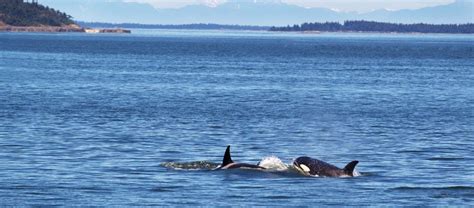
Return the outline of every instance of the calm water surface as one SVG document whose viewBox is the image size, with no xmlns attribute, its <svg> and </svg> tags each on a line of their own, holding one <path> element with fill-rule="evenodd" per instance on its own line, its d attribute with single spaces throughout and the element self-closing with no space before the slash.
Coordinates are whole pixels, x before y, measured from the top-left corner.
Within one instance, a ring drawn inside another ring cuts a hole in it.
<svg viewBox="0 0 474 208">
<path fill-rule="evenodd" d="M 223 205 L 306 206 L 329 205 L 413 205 L 474 205 L 474 36 L 444 35 L 333 34 L 307 35 L 259 32 L 140 30 L 131 35 L 41 34 L 0 33 L 0 205 L 195 205 L 204 206 Z M 342 167 L 351 160 L 361 161 L 357 168 L 363 175 L 355 178 L 315 178 L 282 173 L 235 170 L 229 171 L 192 170 L 163 164 L 186 164 L 197 160 L 212 165 L 220 163 L 226 145 L 232 145 L 234 161 L 256 163 L 272 154 L 288 164 L 298 156 L 309 155 Z"/>
</svg>

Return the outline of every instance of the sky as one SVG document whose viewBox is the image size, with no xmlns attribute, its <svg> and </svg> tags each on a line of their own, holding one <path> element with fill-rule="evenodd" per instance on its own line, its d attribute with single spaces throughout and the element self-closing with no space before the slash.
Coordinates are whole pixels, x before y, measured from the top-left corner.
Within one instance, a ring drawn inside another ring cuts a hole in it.
<svg viewBox="0 0 474 208">
<path fill-rule="evenodd" d="M 90 22 L 161 24 L 181 24 L 204 23 L 254 25 L 278 26 L 306 22 L 317 22 L 355 20 L 364 20 L 399 23 L 430 23 L 435 24 L 470 23 L 474 22 L 474 0 L 39 0 L 40 3 L 70 14 L 76 20 Z"/>
<path fill-rule="evenodd" d="M 449 4 L 454 2 L 456 0 L 232 0 L 235 1 L 260 1 L 281 2 L 309 8 L 328 8 L 337 11 L 346 11 L 367 12 L 379 9 L 395 10 L 406 9 L 416 9 L 426 7 Z M 147 3 L 152 5 L 156 8 L 178 8 L 190 5 L 202 4 L 213 7 L 228 1 L 229 0 L 123 0 L 127 2 L 132 2 Z"/>
</svg>

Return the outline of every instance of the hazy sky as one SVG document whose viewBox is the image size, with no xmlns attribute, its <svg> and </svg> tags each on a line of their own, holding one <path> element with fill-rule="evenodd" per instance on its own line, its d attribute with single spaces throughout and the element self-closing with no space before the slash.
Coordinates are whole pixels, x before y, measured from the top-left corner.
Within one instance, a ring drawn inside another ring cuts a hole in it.
<svg viewBox="0 0 474 208">
<path fill-rule="evenodd" d="M 272 1 L 270 2 L 280 1 L 285 3 L 297 5 L 305 7 L 322 7 L 340 11 L 350 11 L 365 12 L 380 9 L 396 10 L 403 9 L 415 9 L 429 6 L 433 6 L 447 4 L 454 2 L 456 0 L 231 0 L 236 2 L 241 1 Z M 204 4 L 210 6 L 215 6 L 230 0 L 228 0 L 123 0 L 129 2 L 137 2 L 148 3 L 157 8 L 177 8 L 194 4 Z"/>
<path fill-rule="evenodd" d="M 461 23 L 474 22 L 474 0 L 340 0 L 39 0 L 39 2 L 72 15 L 77 20 L 95 22 L 161 24 L 178 24 L 201 23 L 260 25 L 284 25 L 312 21 L 339 21 L 359 19 L 374 21 L 405 23 L 431 23 L 436 24 L 447 23 Z M 204 6 L 196 7 L 188 7 L 184 9 L 172 9 L 196 4 L 205 5 L 217 8 L 208 8 Z M 321 8 L 327 8 L 337 11 L 344 11 L 340 13 L 329 11 L 325 9 L 304 9 L 304 7 Z M 415 9 L 401 11 L 384 11 L 379 9 L 398 10 L 403 9 Z M 231 3 L 226 6 L 218 6 L 226 2 Z M 249 3 L 240 9 L 243 2 Z M 261 3 L 272 3 L 270 4 L 253 4 L 256 2 Z M 158 8 L 167 10 L 156 10 L 152 7 Z M 287 6 L 291 4 L 301 6 Z M 426 8 L 421 10 L 414 10 L 420 8 Z M 375 10 L 381 11 L 371 12 Z"/>
</svg>

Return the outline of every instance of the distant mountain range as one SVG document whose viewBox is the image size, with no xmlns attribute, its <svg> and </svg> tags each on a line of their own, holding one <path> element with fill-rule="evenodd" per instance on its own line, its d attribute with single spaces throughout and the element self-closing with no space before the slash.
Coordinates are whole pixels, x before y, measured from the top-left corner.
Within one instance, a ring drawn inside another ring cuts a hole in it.
<svg viewBox="0 0 474 208">
<path fill-rule="evenodd" d="M 349 12 L 339 12 L 324 8 L 307 8 L 286 4 L 276 0 L 230 0 L 215 7 L 211 7 L 203 5 L 191 5 L 176 9 L 157 9 L 148 4 L 108 0 L 70 0 L 66 1 L 48 0 L 41 0 L 42 4 L 48 5 L 72 15 L 76 21 L 92 22 L 159 24 L 179 24 L 202 23 L 253 25 L 280 26 L 305 22 L 317 22 L 353 20 L 364 20 L 400 23 L 420 23 L 443 24 L 474 23 L 474 2 L 470 0 L 459 0 L 450 4 L 411 10 L 406 9 L 397 11 L 379 10 L 365 13 Z"/>
</svg>

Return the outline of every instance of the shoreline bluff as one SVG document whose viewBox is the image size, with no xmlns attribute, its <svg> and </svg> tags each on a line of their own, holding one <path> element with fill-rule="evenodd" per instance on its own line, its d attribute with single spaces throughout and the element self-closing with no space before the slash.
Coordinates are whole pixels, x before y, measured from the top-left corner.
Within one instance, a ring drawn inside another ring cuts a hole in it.
<svg viewBox="0 0 474 208">
<path fill-rule="evenodd" d="M 131 33 L 131 30 L 124 29 L 120 28 L 104 28 L 100 29 L 96 28 L 83 28 L 77 25 L 57 26 L 18 26 L 4 25 L 0 25 L 0 32 L 26 32 L 49 33 L 71 32 L 84 33 Z"/>
</svg>

